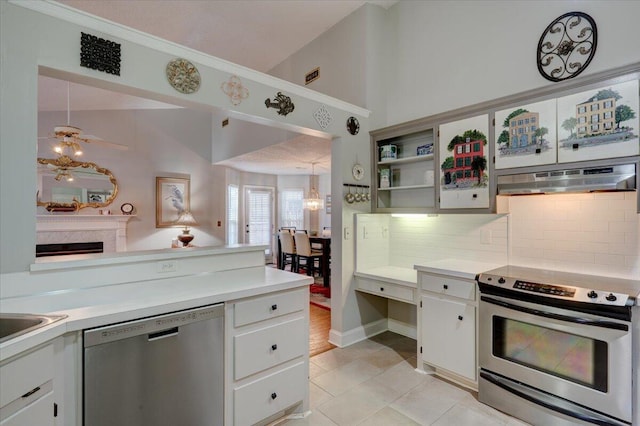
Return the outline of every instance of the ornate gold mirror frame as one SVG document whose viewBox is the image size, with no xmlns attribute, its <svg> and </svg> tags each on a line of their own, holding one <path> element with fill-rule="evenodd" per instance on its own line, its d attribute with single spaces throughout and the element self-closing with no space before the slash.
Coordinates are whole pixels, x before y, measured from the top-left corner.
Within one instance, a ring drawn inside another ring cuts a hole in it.
<svg viewBox="0 0 640 426">
<path fill-rule="evenodd" d="M 118 193 L 118 185 L 116 180 L 110 170 L 103 168 L 92 162 L 82 162 L 76 161 L 66 155 L 62 155 L 56 159 L 38 158 L 36 163 L 47 166 L 53 166 L 52 172 L 57 174 L 55 179 L 59 180 L 69 174 L 73 174 L 75 170 L 88 169 L 92 169 L 97 174 L 106 176 L 113 186 L 110 195 L 102 201 L 81 201 L 74 197 L 72 203 L 66 203 L 51 201 L 41 201 L 38 196 L 37 202 L 37 206 L 45 207 L 47 211 L 76 211 L 86 207 L 98 208 L 105 207 L 111 204 L 115 199 Z"/>
</svg>

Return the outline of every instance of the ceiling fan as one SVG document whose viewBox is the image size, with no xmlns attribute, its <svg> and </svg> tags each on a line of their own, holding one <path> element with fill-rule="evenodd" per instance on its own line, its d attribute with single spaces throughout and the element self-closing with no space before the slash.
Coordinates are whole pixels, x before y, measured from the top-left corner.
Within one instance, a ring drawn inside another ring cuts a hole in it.
<svg viewBox="0 0 640 426">
<path fill-rule="evenodd" d="M 120 150 L 128 150 L 128 146 L 106 141 L 96 136 L 84 134 L 80 128 L 70 125 L 70 83 L 67 81 L 67 124 L 55 126 L 53 134 L 48 136 L 38 137 L 38 139 L 48 139 L 57 140 L 58 144 L 53 148 L 56 153 L 63 154 L 67 149 L 71 151 L 75 157 L 83 154 L 81 143 L 90 143 Z"/>
</svg>

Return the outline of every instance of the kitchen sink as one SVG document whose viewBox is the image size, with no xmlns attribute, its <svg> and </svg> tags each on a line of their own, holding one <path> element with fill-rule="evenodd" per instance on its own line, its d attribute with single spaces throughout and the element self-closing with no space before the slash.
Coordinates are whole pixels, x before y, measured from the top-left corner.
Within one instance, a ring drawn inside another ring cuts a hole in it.
<svg viewBox="0 0 640 426">
<path fill-rule="evenodd" d="M 28 314 L 6 313 L 0 313 L 0 343 L 4 342 L 24 334 L 46 326 L 67 317 L 64 315 L 48 315 Z"/>
</svg>

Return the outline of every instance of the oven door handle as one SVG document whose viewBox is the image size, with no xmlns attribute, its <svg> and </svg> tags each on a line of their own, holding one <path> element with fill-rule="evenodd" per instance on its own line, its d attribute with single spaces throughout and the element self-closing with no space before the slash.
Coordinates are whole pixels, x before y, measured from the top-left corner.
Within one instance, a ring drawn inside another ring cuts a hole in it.
<svg viewBox="0 0 640 426">
<path fill-rule="evenodd" d="M 504 307 L 508 309 L 514 310 L 534 315 L 558 320 L 566 322 L 576 323 L 582 325 L 593 326 L 616 330 L 620 330 L 628 332 L 629 328 L 628 325 L 606 320 L 590 319 L 570 316 L 553 313 L 521 306 L 491 298 L 485 296 L 481 296 L 481 301 L 482 301 Z"/>
</svg>

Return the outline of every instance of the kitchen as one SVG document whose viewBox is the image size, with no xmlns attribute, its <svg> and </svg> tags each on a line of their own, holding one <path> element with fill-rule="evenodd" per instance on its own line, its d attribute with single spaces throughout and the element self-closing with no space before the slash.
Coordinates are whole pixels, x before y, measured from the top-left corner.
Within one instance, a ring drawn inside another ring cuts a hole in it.
<svg viewBox="0 0 640 426">
<path fill-rule="evenodd" d="M 418 117 L 426 116 L 479 100 L 490 99 L 542 85 L 541 81 L 534 78 L 531 70 L 531 76 L 521 84 L 506 78 L 496 78 L 496 83 L 492 85 L 477 85 L 470 79 L 465 83 L 456 83 L 460 93 L 454 96 L 440 91 L 445 90 L 446 84 L 434 85 L 425 80 L 425 85 L 415 86 L 415 81 L 421 80 L 410 75 L 395 82 L 404 90 L 391 91 L 389 97 L 390 106 L 377 109 L 375 111 L 386 111 L 386 122 L 378 122 L 374 125 L 366 126 L 366 121 L 360 118 L 360 135 L 349 139 L 349 144 L 337 142 L 339 152 L 337 156 L 345 159 L 342 170 L 338 166 L 332 179 L 332 192 L 336 194 L 342 191 L 341 183 L 350 181 L 352 164 L 357 160 L 357 153 L 369 152 L 368 128 L 381 128 L 387 123 L 402 122 Z M 32 244 L 20 244 L 16 250 L 15 241 L 24 242 L 31 239 L 21 233 L 17 235 L 17 230 L 35 229 L 31 219 L 20 213 L 32 208 L 33 197 L 9 186 L 3 178 L 3 200 L 8 197 L 14 201 L 14 210 L 3 205 L 2 225 L 3 241 L 3 272 L 15 272 L 16 267 L 21 270 L 31 263 L 30 259 L 32 255 Z M 336 293 L 345 293 L 344 309 L 336 312 L 332 320 L 333 336 L 336 342 L 345 346 L 349 344 L 350 330 L 355 330 L 362 323 L 356 295 L 351 287 L 351 277 L 353 273 L 353 240 L 347 240 L 335 245 L 333 254 L 338 259 L 335 268 L 342 273 L 332 280 Z M 536 266 L 576 268 L 580 270 L 586 266 L 591 268 L 588 272 L 600 275 L 607 275 L 611 273 L 625 275 L 632 278 L 637 276 L 637 264 L 620 266 L 620 257 L 609 252 L 609 246 L 605 249 L 608 256 L 597 256 L 591 252 L 588 256 L 595 260 L 593 264 L 589 262 L 579 262 L 581 252 L 578 248 L 578 255 L 571 255 L 576 250 L 568 250 L 565 258 L 556 261 L 552 256 L 541 253 L 541 249 L 527 250 L 526 247 L 512 246 L 511 250 L 517 261 L 537 262 Z M 3 126 L 3 156 L 2 171 L 12 176 L 24 176 L 25 182 L 31 182 L 36 174 L 29 171 L 34 169 L 32 148 L 25 146 L 12 146 L 10 152 L 5 141 L 17 139 L 26 135 L 37 136 L 30 123 L 24 123 L 19 132 L 8 133 L 7 127 Z M 639 50 L 631 48 L 623 53 L 619 51 L 617 56 L 609 49 L 604 49 L 601 44 L 603 55 L 609 55 L 592 64 L 594 71 L 603 70 L 626 64 L 631 60 L 628 56 L 628 52 L 635 52 Z M 343 212 L 333 217 L 332 226 L 336 229 L 349 228 L 354 232 L 350 221 L 353 213 L 358 211 L 351 206 L 343 206 L 341 204 L 333 205 L 337 212 Z M 429 42 L 418 48 L 412 43 L 424 42 L 423 37 L 418 34 L 404 43 L 399 54 L 429 48 Z M 616 14 L 616 24 L 610 23 L 608 27 L 605 18 L 598 25 L 612 31 L 623 31 L 616 28 L 633 28 L 632 22 L 624 26 L 618 21 L 632 14 Z M 24 122 L 20 115 L 10 118 L 4 114 L 10 110 L 6 98 L 3 94 L 3 119 L 19 123 Z M 417 88 L 413 102 L 392 97 L 400 93 L 408 93 Z M 592 15 L 607 17 L 613 14 L 604 10 L 605 6 L 599 7 L 591 5 L 597 10 Z M 518 232 L 522 233 L 521 244 L 527 244 L 526 219 Z M 409 20 L 407 6 L 401 5 L 396 12 L 401 14 L 402 19 Z M 636 227 L 631 230 L 630 244 L 637 240 L 637 221 Z M 420 99 L 434 97 L 440 99 L 439 103 L 424 103 Z M 69 52 L 67 61 L 61 60 L 62 64 L 56 64 L 67 70 L 65 63 L 76 63 L 69 59 L 73 55 Z M 536 39 L 541 28 L 530 28 L 531 38 Z M 15 81 L 24 81 L 25 87 L 29 87 L 33 79 L 26 81 L 25 77 L 17 76 Z M 626 230 L 620 228 L 619 224 L 613 226 L 617 233 L 616 238 L 621 233 L 627 236 Z M 563 12 L 562 7 L 555 6 L 553 15 L 558 15 Z M 346 81 L 335 83 L 335 90 L 340 91 Z M 421 28 L 420 24 L 408 22 L 407 28 Z M 598 212 L 598 216 L 606 215 L 609 211 L 606 207 Z M 627 37 L 630 44 L 638 42 L 632 37 Z M 366 156 L 360 155 L 359 162 L 365 162 Z M 369 8 L 368 13 L 379 13 L 379 11 Z M 352 94 L 352 90 L 342 90 L 346 95 Z M 383 120 L 380 112 L 374 120 Z M 608 261 L 608 264 L 596 263 L 596 259 L 600 261 Z M 594 226 L 603 226 L 599 219 Z M 551 237 L 548 244 L 554 244 L 555 240 Z M 548 21 L 552 16 L 548 16 L 541 21 Z M 436 57 L 439 55 L 426 55 L 424 57 Z M 525 205 L 521 211 L 529 211 Z M 24 69 L 20 69 L 18 74 L 22 75 Z M 603 200 L 594 198 L 599 204 Z M 436 25 L 437 19 L 430 24 Z M 3 41 L 7 39 L 3 32 Z M 265 94 L 265 98 L 274 94 Z M 421 14 L 413 14 L 417 18 Z M 544 211 L 544 206 L 538 208 Z M 565 241 L 560 236 L 558 240 Z M 537 257 L 532 254 L 540 253 Z M 436 11 L 429 11 L 432 15 Z M 422 61 L 417 57 L 415 61 Z M 593 232 L 606 232 L 601 230 Z M 565 222 L 571 222 L 568 218 Z M 410 73 L 408 68 L 405 72 Z M 336 201 L 340 198 L 334 197 Z M 416 108 L 417 104 L 422 105 Z M 261 109 L 260 114 L 264 113 Z"/>
</svg>

